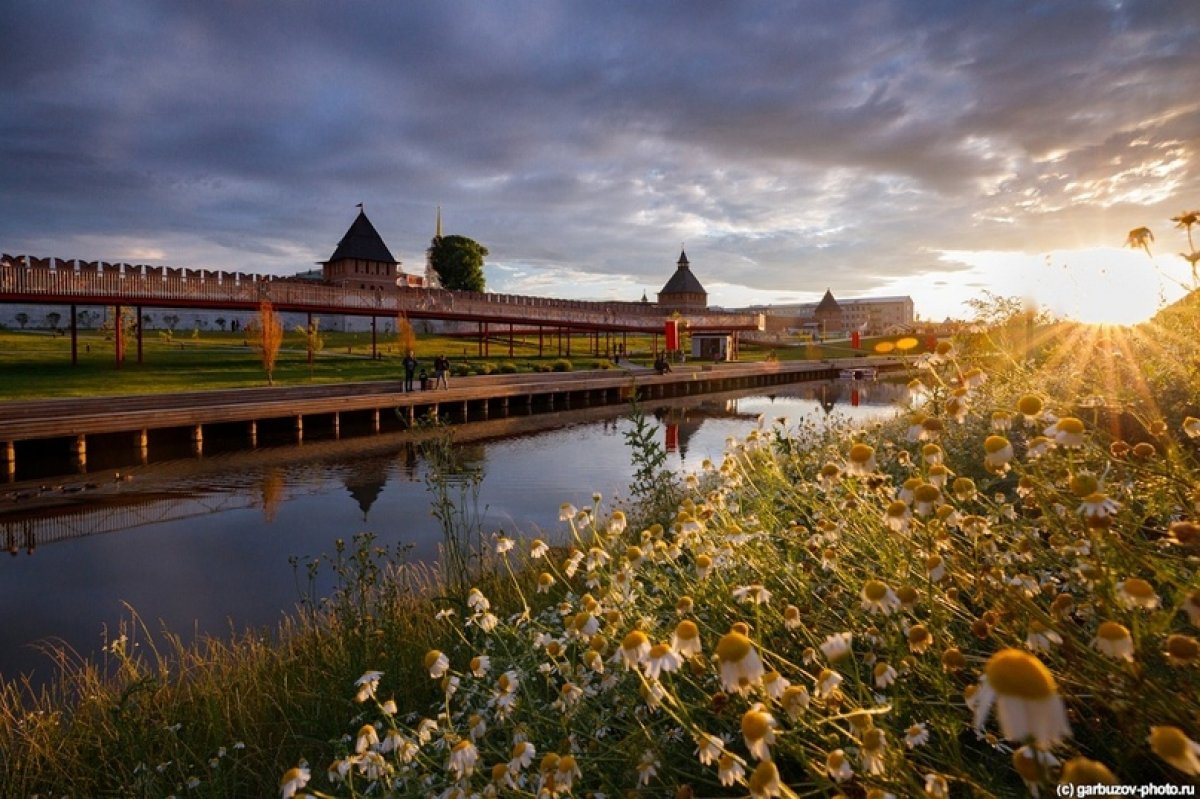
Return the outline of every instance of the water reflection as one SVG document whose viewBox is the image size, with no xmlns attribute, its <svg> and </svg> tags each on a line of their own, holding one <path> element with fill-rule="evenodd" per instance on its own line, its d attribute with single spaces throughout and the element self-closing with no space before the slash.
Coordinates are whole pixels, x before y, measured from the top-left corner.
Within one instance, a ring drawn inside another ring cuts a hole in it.
<svg viewBox="0 0 1200 799">
<path fill-rule="evenodd" d="M 333 540 L 369 530 L 383 547 L 409 547 L 412 559 L 436 560 L 441 531 L 431 517 L 419 432 L 393 432 L 354 438 L 235 451 L 88 475 L 89 483 L 12 483 L 0 497 L 0 533 L 11 556 L 1 564 L 0 675 L 46 670 L 48 661 L 28 645 L 53 636 L 87 656 L 101 644 L 101 628 L 116 629 L 127 602 L 152 624 L 158 620 L 174 631 L 223 636 L 230 629 L 274 624 L 298 602 L 297 578 L 287 564 L 292 555 L 302 559 L 332 550 Z M 556 515 L 562 501 L 585 506 L 598 491 L 611 503 L 627 491 L 630 457 L 624 441 L 628 407 L 604 406 L 559 414 L 524 415 L 456 425 L 450 428 L 462 459 L 485 473 L 478 499 L 485 529 L 553 538 L 562 531 Z M 697 470 L 705 457 L 719 458 L 727 436 L 744 436 L 760 416 L 798 418 L 837 411 L 853 418 L 874 417 L 905 398 L 903 385 L 881 383 L 857 385 L 840 382 L 778 386 L 767 396 L 760 389 L 649 402 L 644 410 L 658 420 L 673 469 Z M 319 582 L 314 589 L 326 594 L 333 586 Z"/>
</svg>

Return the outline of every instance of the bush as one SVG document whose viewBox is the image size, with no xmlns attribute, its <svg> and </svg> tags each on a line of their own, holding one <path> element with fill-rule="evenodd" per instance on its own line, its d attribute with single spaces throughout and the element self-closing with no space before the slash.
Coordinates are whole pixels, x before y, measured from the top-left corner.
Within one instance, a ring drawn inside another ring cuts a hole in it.
<svg viewBox="0 0 1200 799">
<path fill-rule="evenodd" d="M 569 359 L 562 358 L 554 360 L 550 365 L 550 369 L 555 372 L 568 372 L 573 370 L 573 364 Z"/>
<path fill-rule="evenodd" d="M 490 362 L 483 362 L 485 363 L 478 364 L 476 368 L 478 374 L 487 375 L 494 374 L 497 370 L 497 365 Z"/>
<path fill-rule="evenodd" d="M 510 361 L 500 363 L 497 369 L 498 372 L 504 374 L 513 374 L 519 372 L 519 367 L 514 363 Z"/>
</svg>

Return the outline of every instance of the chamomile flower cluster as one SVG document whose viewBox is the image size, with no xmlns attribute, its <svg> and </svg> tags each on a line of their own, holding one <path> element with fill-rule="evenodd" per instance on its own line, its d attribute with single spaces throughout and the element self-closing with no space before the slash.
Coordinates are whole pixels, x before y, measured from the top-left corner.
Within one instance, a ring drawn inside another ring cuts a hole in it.
<svg viewBox="0 0 1200 799">
<path fill-rule="evenodd" d="M 949 796 L 1026 791 L 1043 796 L 1093 762 L 1125 781 L 1194 777 L 1200 767 L 1198 716 L 1180 697 L 1200 697 L 1200 579 L 1196 464 L 1174 454 L 1166 436 L 1120 447 L 1092 404 L 1082 406 L 1014 377 L 992 379 L 985 363 L 969 364 L 966 348 L 944 342 L 911 362 L 922 401 L 892 421 L 865 427 L 789 428 L 783 419 L 728 444 L 723 459 L 671 484 L 669 507 L 560 509 L 560 538 L 493 538 L 492 548 L 516 569 L 492 575 L 517 585 L 503 608 L 485 575 L 460 599 L 463 612 L 440 619 L 446 638 L 418 663 L 427 702 L 399 713 L 387 702 L 406 687 L 373 670 L 345 688 L 359 707 L 341 756 L 310 780 L 328 794 L 456 797 L 673 795 L 786 796 L 806 795 Z M 1141 761 L 1154 771 L 1122 772 Z"/>
</svg>

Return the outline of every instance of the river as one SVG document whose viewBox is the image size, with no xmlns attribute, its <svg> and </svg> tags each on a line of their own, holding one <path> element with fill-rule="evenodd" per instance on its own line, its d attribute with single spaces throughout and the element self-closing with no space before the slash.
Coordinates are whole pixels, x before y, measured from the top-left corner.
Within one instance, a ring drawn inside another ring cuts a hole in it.
<svg viewBox="0 0 1200 799">
<path fill-rule="evenodd" d="M 435 561 L 442 531 L 431 514 L 425 462 L 411 433 L 398 432 L 219 452 L 79 475 L 48 477 L 35 486 L 0 486 L 0 534 L 11 557 L 0 557 L 0 677 L 26 675 L 37 685 L 52 673 L 45 643 L 66 646 L 82 657 L 93 657 L 133 609 L 154 631 L 164 627 L 189 639 L 196 635 L 227 636 L 232 629 L 272 627 L 296 606 L 308 581 L 291 566 L 333 551 L 335 541 L 370 531 L 382 547 L 406 546 L 411 560 Z M 627 490 L 631 466 L 624 434 L 631 426 L 628 406 L 607 406 L 578 411 L 517 416 L 452 426 L 460 456 L 484 471 L 477 500 L 485 531 L 503 529 L 511 535 L 557 537 L 559 504 L 588 505 L 597 491 L 609 506 Z M 746 436 L 761 414 L 768 418 L 840 415 L 861 421 L 889 414 L 907 398 L 903 383 L 834 381 L 802 383 L 646 403 L 643 410 L 655 425 L 673 471 L 696 471 L 705 457 L 720 459 L 728 436 Z M 314 586 L 319 595 L 332 589 L 327 568 Z"/>
</svg>

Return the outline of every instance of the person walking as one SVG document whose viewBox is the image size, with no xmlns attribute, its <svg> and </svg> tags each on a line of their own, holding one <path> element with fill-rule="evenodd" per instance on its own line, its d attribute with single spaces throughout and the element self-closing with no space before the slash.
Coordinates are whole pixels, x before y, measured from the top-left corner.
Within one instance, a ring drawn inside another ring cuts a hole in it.
<svg viewBox="0 0 1200 799">
<path fill-rule="evenodd" d="M 414 390 L 413 386 L 414 378 L 418 365 L 417 361 L 412 350 L 409 350 L 402 362 L 404 370 L 404 391 L 411 392 Z"/>
<path fill-rule="evenodd" d="M 449 360 L 444 356 L 439 356 L 434 360 L 435 383 L 435 388 L 440 387 L 448 390 L 448 380 Z"/>
</svg>

